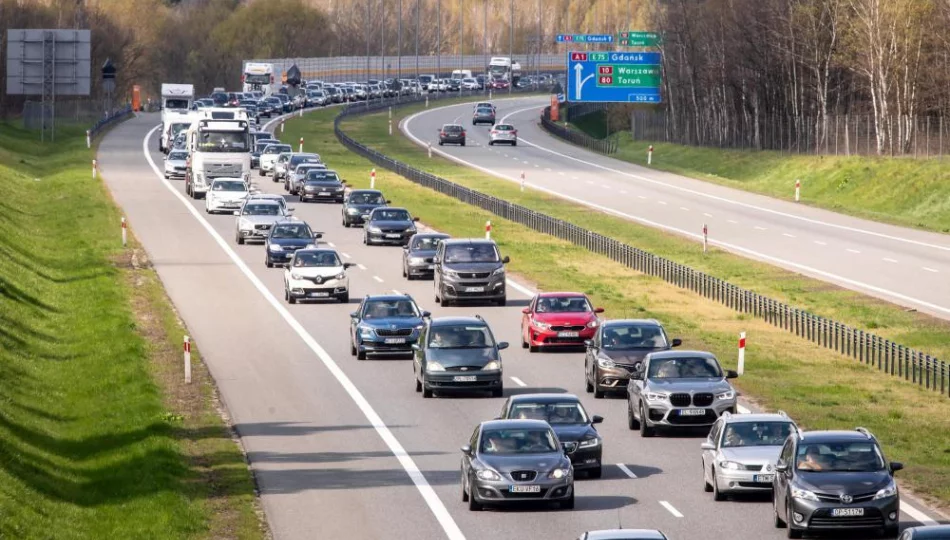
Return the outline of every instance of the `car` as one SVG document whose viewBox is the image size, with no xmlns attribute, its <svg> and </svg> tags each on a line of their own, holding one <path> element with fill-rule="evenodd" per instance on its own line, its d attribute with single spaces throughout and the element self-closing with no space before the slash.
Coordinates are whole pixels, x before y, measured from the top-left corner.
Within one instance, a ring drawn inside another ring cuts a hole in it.
<svg viewBox="0 0 950 540">
<path fill-rule="evenodd" d="M 276 144 L 280 144 L 280 141 L 275 139 L 261 139 L 255 142 L 253 151 L 251 154 L 251 165 L 252 169 L 256 168 L 260 170 L 261 164 L 261 156 L 265 148 L 269 145 Z"/>
<path fill-rule="evenodd" d="M 342 303 L 349 303 L 349 290 L 346 270 L 356 263 L 343 262 L 335 249 L 317 247 L 313 245 L 296 251 L 284 271 L 284 284 L 285 300 L 290 304 L 295 304 L 298 300 L 335 299 Z"/>
<path fill-rule="evenodd" d="M 489 147 L 499 143 L 505 143 L 516 147 L 518 143 L 517 130 L 512 124 L 495 124 L 492 128 L 489 134 Z"/>
<path fill-rule="evenodd" d="M 589 478 L 600 478 L 602 474 L 602 461 L 603 439 L 593 425 L 603 423 L 603 417 L 596 415 L 590 416 L 575 395 L 563 393 L 551 393 L 549 394 L 524 394 L 512 396 L 507 399 L 499 419 L 529 419 L 546 421 L 554 430 L 572 464 L 575 472 L 585 472 Z"/>
<path fill-rule="evenodd" d="M 487 101 L 477 102 L 473 107 L 473 112 L 478 110 L 479 108 L 483 108 L 487 107 L 497 112 L 497 109 L 493 102 Z"/>
<path fill-rule="evenodd" d="M 341 179 L 336 171 L 328 170 L 310 170 L 304 180 L 295 188 L 301 202 L 318 201 L 330 201 L 338 203 L 344 203 L 346 185 Z"/>
<path fill-rule="evenodd" d="M 725 412 L 736 413 L 737 402 L 736 391 L 727 380 L 739 377 L 735 370 L 724 371 L 713 353 L 699 351 L 664 351 L 649 353 L 630 376 L 628 387 L 628 427 L 632 430 L 639 428 L 642 437 L 652 437 L 658 427 L 669 428 L 685 428 L 710 426 Z"/>
<path fill-rule="evenodd" d="M 235 239 L 237 244 L 242 245 L 247 241 L 256 240 L 264 241 L 269 234 L 272 227 L 276 222 L 290 218 L 293 212 L 293 208 L 285 207 L 273 200 L 247 198 L 239 210 L 235 211 L 233 215 L 237 216 L 235 230 Z"/>
<path fill-rule="evenodd" d="M 280 155 L 292 152 L 292 148 L 290 145 L 277 143 L 275 144 L 270 144 L 264 147 L 261 153 L 259 175 L 264 177 L 269 172 L 274 173 L 276 162 Z"/>
<path fill-rule="evenodd" d="M 409 280 L 432 277 L 434 272 L 434 265 L 433 261 L 439 242 L 450 238 L 448 234 L 436 233 L 417 233 L 411 237 L 410 241 L 404 246 L 402 261 L 402 275 Z"/>
<path fill-rule="evenodd" d="M 495 241 L 486 239 L 448 239 L 440 242 L 433 260 L 435 265 L 433 277 L 435 294 L 435 300 L 445 307 L 453 301 L 468 300 L 486 300 L 502 306 L 506 305 L 506 281 L 504 265 L 510 262 L 510 258 L 506 256 L 502 258 Z"/>
<path fill-rule="evenodd" d="M 775 472 L 774 468 L 784 443 L 792 431 L 797 431 L 797 426 L 783 411 L 777 413 L 733 414 L 725 413 L 714 424 L 706 440 L 701 443 L 704 491 L 713 493 L 714 501 L 724 500 L 730 493 L 771 492 Z"/>
<path fill-rule="evenodd" d="M 215 178 L 210 185 L 205 197 L 205 207 L 206 213 L 212 214 L 217 212 L 224 211 L 231 213 L 242 206 L 249 193 L 249 186 L 240 178 Z"/>
<path fill-rule="evenodd" d="M 278 204 L 285 213 L 290 213 L 292 210 L 288 206 L 284 196 L 277 194 L 271 194 L 258 191 L 253 191 L 247 196 L 247 201 L 266 201 Z"/>
<path fill-rule="evenodd" d="M 286 180 L 290 173 L 295 170 L 299 164 L 306 162 L 322 163 L 319 155 L 315 153 L 303 153 L 294 152 L 287 154 L 281 154 L 278 158 L 275 167 L 274 182 L 284 180 L 286 190 L 290 187 Z"/>
<path fill-rule="evenodd" d="M 496 120 L 495 110 L 488 107 L 483 107 L 475 110 L 473 114 L 472 121 L 473 126 L 485 123 L 492 125 L 494 125 Z"/>
<path fill-rule="evenodd" d="M 462 85 L 462 79 L 446 79 L 445 81 L 446 91 L 453 92 L 460 92 Z"/>
<path fill-rule="evenodd" d="M 597 399 L 603 398 L 606 392 L 625 391 L 629 385 L 630 374 L 636 372 L 647 354 L 667 350 L 681 345 L 681 339 L 669 339 L 662 324 L 654 319 L 619 319 L 604 322 L 589 342 L 585 342 L 585 386 L 588 393 L 592 392 Z"/>
<path fill-rule="evenodd" d="M 385 199 L 381 191 L 366 189 L 351 190 L 344 198 L 342 210 L 342 225 L 347 228 L 364 223 L 363 215 L 368 215 L 376 208 L 385 207 L 391 202 Z"/>
<path fill-rule="evenodd" d="M 491 86 L 494 89 L 509 89 L 510 85 L 509 81 L 505 79 L 493 79 Z"/>
<path fill-rule="evenodd" d="M 423 327 L 423 319 L 430 317 L 430 312 L 421 310 L 410 295 L 366 295 L 358 309 L 351 314 L 350 334 L 351 354 L 364 361 L 368 355 L 413 355 L 412 347 L 417 341 Z"/>
<path fill-rule="evenodd" d="M 282 114 L 283 103 L 279 98 L 271 96 L 263 99 L 262 102 L 263 110 L 262 115 L 266 115 L 269 119 L 274 115 L 278 115 Z"/>
<path fill-rule="evenodd" d="M 341 103 L 343 100 L 343 94 L 337 87 L 324 87 L 324 91 L 327 95 L 328 103 Z"/>
<path fill-rule="evenodd" d="M 284 93 L 278 93 L 273 95 L 281 102 L 279 113 L 286 114 L 292 113 L 294 109 L 293 103 L 290 96 Z"/>
<path fill-rule="evenodd" d="M 364 228 L 363 243 L 370 246 L 376 244 L 390 244 L 405 245 L 417 231 L 415 224 L 419 218 L 413 217 L 406 209 L 386 206 L 374 209 L 363 217 L 365 224 Z"/>
<path fill-rule="evenodd" d="M 464 78 L 461 82 L 461 88 L 464 90 L 479 90 L 480 88 L 479 82 L 474 78 Z"/>
<path fill-rule="evenodd" d="M 320 172 L 324 172 L 328 170 L 325 164 L 315 161 L 304 161 L 295 167 L 293 171 L 285 177 L 284 188 L 292 195 L 300 195 L 300 191 L 303 186 L 305 181 L 308 177 L 308 173 L 313 171 Z M 300 196 L 300 200 L 303 201 L 303 196 Z"/>
<path fill-rule="evenodd" d="M 529 349 L 529 352 L 536 352 L 542 347 L 578 347 L 583 345 L 594 337 L 601 322 L 597 315 L 604 312 L 603 308 L 594 308 L 587 296 L 582 293 L 558 292 L 548 292 L 535 295 L 527 307 L 522 310 L 521 332 L 522 338 L 522 347 Z"/>
<path fill-rule="evenodd" d="M 184 178 L 186 174 L 188 154 L 186 151 L 180 150 L 173 150 L 165 156 L 164 165 L 164 176 L 166 179 L 173 178 Z"/>
<path fill-rule="evenodd" d="M 463 126 L 456 124 L 446 124 L 441 129 L 439 133 L 439 146 L 443 145 L 447 143 L 458 144 L 465 147 L 466 141 L 466 133 Z"/>
<path fill-rule="evenodd" d="M 413 347 L 413 368 L 416 392 L 422 393 L 422 398 L 430 398 L 436 393 L 488 391 L 494 397 L 501 397 L 503 393 L 503 369 L 500 351 L 508 347 L 508 342 L 497 342 L 489 326 L 480 315 L 469 317 L 452 317 L 432 318 L 426 320 L 418 341 Z"/>
<path fill-rule="evenodd" d="M 294 253 L 298 250 L 314 244 L 315 240 L 322 237 L 322 233 L 313 231 L 307 223 L 299 220 L 281 221 L 275 223 L 265 240 L 264 246 L 265 250 L 265 266 L 268 268 L 289 263 Z"/>
<path fill-rule="evenodd" d="M 668 540 L 668 537 L 660 531 L 655 529 L 613 529 L 611 530 L 605 530 L 589 531 L 582 534 L 577 540 Z"/>
<path fill-rule="evenodd" d="M 564 453 L 553 429 L 545 422 L 537 420 L 493 420 L 478 424 L 468 443 L 461 447 L 462 456 L 461 469 L 462 501 L 468 503 L 469 511 L 478 511 L 486 504 L 518 504 L 543 502 L 556 503 L 563 509 L 573 509 L 575 505 L 573 468 Z"/>
<path fill-rule="evenodd" d="M 900 522 L 900 494 L 893 474 L 904 468 L 902 463 L 887 461 L 877 439 L 866 428 L 857 428 L 853 431 L 793 431 L 784 443 L 775 468 L 776 472 L 773 482 L 773 507 L 774 523 L 777 528 L 787 527 L 788 538 L 801 538 L 804 533 L 818 532 L 877 529 L 886 536 L 897 536 Z"/>
<path fill-rule="evenodd" d="M 927 526 L 912 527 L 904 530 L 901 534 L 898 540 L 945 540 L 950 539 L 950 525 L 933 525 Z"/>
</svg>

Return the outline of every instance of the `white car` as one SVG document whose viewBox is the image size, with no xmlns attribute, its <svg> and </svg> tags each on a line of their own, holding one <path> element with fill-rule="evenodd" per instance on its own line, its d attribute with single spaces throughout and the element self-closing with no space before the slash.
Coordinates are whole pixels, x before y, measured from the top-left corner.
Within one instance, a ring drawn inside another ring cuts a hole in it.
<svg viewBox="0 0 950 540">
<path fill-rule="evenodd" d="M 336 250 L 329 248 L 322 248 L 312 245 L 296 251 L 286 268 L 284 274 L 284 282 L 285 300 L 291 304 L 295 304 L 298 300 L 311 299 L 335 299 L 343 303 L 349 303 L 348 278 L 345 271 L 355 263 L 344 263 Z"/>
<path fill-rule="evenodd" d="M 479 90 L 479 85 L 477 80 L 473 78 L 466 78 L 462 80 L 461 86 L 463 90 Z"/>
<path fill-rule="evenodd" d="M 223 211 L 231 213 L 240 208 L 249 194 L 249 187 L 241 178 L 218 178 L 214 179 L 205 196 L 205 211 L 210 214 Z"/>
<path fill-rule="evenodd" d="M 184 178 L 186 173 L 188 153 L 184 151 L 174 150 L 165 156 L 164 167 L 164 176 L 166 179 L 173 178 Z"/>
<path fill-rule="evenodd" d="M 259 175 L 264 176 L 269 172 L 274 172 L 276 160 L 281 153 L 289 153 L 293 150 L 291 146 L 287 144 L 270 144 L 265 147 L 261 153 L 260 160 Z"/>
</svg>

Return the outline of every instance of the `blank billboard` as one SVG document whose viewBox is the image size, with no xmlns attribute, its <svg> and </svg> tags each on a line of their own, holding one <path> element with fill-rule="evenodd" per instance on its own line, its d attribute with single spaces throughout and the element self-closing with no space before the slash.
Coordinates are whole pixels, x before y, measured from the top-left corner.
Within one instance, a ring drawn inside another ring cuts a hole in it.
<svg viewBox="0 0 950 540">
<path fill-rule="evenodd" d="M 91 69 L 90 30 L 74 30 L 12 29 L 7 31 L 7 85 L 6 92 L 10 95 L 43 95 L 45 73 L 48 61 L 52 70 L 54 96 L 90 95 Z"/>
</svg>

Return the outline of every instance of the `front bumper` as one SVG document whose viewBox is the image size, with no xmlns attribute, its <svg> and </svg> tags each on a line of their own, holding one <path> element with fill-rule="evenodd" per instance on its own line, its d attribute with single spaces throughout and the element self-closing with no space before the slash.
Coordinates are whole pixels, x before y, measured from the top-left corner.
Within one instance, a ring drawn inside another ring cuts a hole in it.
<svg viewBox="0 0 950 540">
<path fill-rule="evenodd" d="M 318 284 L 308 280 L 290 280 L 287 285 L 288 292 L 291 297 L 299 299 L 303 298 L 312 299 L 331 298 L 341 296 L 348 293 L 348 280 L 331 279 Z"/>
<path fill-rule="evenodd" d="M 344 191 L 326 190 L 317 190 L 309 191 L 304 189 L 298 191 L 302 201 L 303 200 L 326 201 L 343 202 L 344 196 Z"/>
<path fill-rule="evenodd" d="M 585 326 L 581 329 L 573 328 L 559 330 L 547 329 L 540 329 L 532 325 L 528 330 L 530 345 L 536 346 L 553 347 L 576 347 L 583 346 L 585 341 L 593 339 L 597 329 Z"/>
<path fill-rule="evenodd" d="M 456 144 L 460 144 L 466 141 L 464 137 L 445 137 L 440 139 L 441 143 Z"/>
<path fill-rule="evenodd" d="M 840 503 L 820 502 L 798 499 L 792 499 L 791 508 L 791 513 L 788 517 L 788 526 L 795 529 L 814 531 L 834 531 L 872 529 L 882 529 L 886 527 L 895 527 L 899 525 L 900 514 L 899 509 L 899 495 L 888 498 L 844 505 Z M 832 510 L 837 508 L 860 508 L 863 512 L 863 516 L 832 517 Z"/>
<path fill-rule="evenodd" d="M 493 276 L 483 279 L 443 279 L 442 284 L 442 293 L 445 298 L 456 300 L 477 299 L 498 299 L 506 297 L 506 286 L 504 274 L 500 276 Z"/>
<path fill-rule="evenodd" d="M 369 243 L 376 244 L 388 244 L 405 245 L 416 232 L 415 230 L 411 230 L 398 232 L 374 232 L 367 230 L 366 236 Z"/>
<path fill-rule="evenodd" d="M 372 338 L 366 338 L 360 337 L 358 343 L 357 347 L 359 351 L 372 355 L 400 355 L 413 354 L 412 346 L 417 342 L 417 338 L 414 334 L 409 336 L 376 336 Z"/>
<path fill-rule="evenodd" d="M 260 169 L 266 172 L 274 172 L 274 162 L 270 160 L 261 160 L 259 165 Z"/>
<path fill-rule="evenodd" d="M 668 428 L 684 428 L 710 426 L 725 412 L 736 413 L 736 400 L 716 400 L 708 407 L 673 407 L 668 400 L 661 402 L 645 402 L 646 411 L 650 425 Z M 681 411 L 694 411 L 697 410 L 702 411 L 702 414 L 694 414 L 685 413 Z"/>
<path fill-rule="evenodd" d="M 606 392 L 621 391 L 625 391 L 628 385 L 632 368 L 628 370 L 621 366 L 611 367 L 603 367 L 598 364 L 595 368 L 594 377 L 597 389 Z"/>
<path fill-rule="evenodd" d="M 434 274 L 434 263 L 408 263 L 407 268 L 409 275 L 413 276 L 432 277 Z"/>
<path fill-rule="evenodd" d="M 537 478 L 531 482 L 512 482 L 504 479 L 497 481 L 482 480 L 476 477 L 473 481 L 471 492 L 477 502 L 484 503 L 502 503 L 506 504 L 527 503 L 542 501 L 556 501 L 568 499 L 573 495 L 574 480 L 572 476 L 555 480 L 539 473 Z M 511 492 L 511 486 L 527 485 L 540 486 L 539 491 L 532 493 L 517 493 Z"/>
<path fill-rule="evenodd" d="M 584 448 L 578 448 L 567 455 L 571 461 L 572 465 L 575 470 L 582 470 L 595 469 L 602 466 L 602 460 L 603 442 L 596 447 Z"/>
<path fill-rule="evenodd" d="M 170 177 L 183 178 L 186 176 L 186 171 L 184 168 L 178 169 L 173 168 L 171 169 L 166 168 L 164 172 L 166 176 Z"/>
<path fill-rule="evenodd" d="M 717 489 L 722 493 L 731 492 L 760 492 L 771 491 L 773 486 L 772 481 L 774 477 L 774 469 L 768 472 L 764 472 L 760 470 L 753 471 L 745 470 L 733 470 L 721 468 L 718 463 L 715 465 Z"/>
<path fill-rule="evenodd" d="M 223 211 L 228 210 L 232 211 L 240 209 L 243 202 L 243 200 L 219 200 L 213 197 L 207 199 L 208 210 L 213 211 Z"/>
<path fill-rule="evenodd" d="M 502 371 L 490 372 L 427 372 L 424 376 L 423 384 L 425 388 L 437 392 L 456 392 L 489 391 L 503 388 Z M 457 380 L 460 376 L 471 380 Z"/>
<path fill-rule="evenodd" d="M 262 224 L 260 225 L 254 225 L 252 229 L 244 228 L 239 228 L 239 234 L 246 239 L 265 239 L 269 234 L 272 224 Z"/>
<path fill-rule="evenodd" d="M 490 138 L 490 142 L 495 143 L 511 143 L 513 144 L 517 142 L 517 136 L 495 135 L 491 135 Z"/>
</svg>

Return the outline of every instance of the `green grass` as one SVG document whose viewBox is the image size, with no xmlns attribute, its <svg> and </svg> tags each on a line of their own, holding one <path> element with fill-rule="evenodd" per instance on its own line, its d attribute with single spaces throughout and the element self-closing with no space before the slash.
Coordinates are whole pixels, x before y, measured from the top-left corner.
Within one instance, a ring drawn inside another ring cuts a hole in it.
<svg viewBox="0 0 950 540">
<path fill-rule="evenodd" d="M 738 384 L 743 393 L 768 408 L 786 410 L 810 429 L 866 425 L 882 438 L 890 457 L 908 462 L 908 470 L 900 475 L 911 487 L 940 504 L 950 503 L 950 452 L 950 418 L 947 399 L 888 377 L 773 327 L 651 277 L 645 276 L 579 247 L 539 233 L 421 187 L 387 171 L 377 170 L 377 184 L 396 205 L 407 207 L 429 225 L 456 236 L 481 236 L 485 220 L 492 220 L 494 236 L 505 254 L 511 256 L 510 271 L 543 290 L 584 290 L 613 317 L 655 317 L 663 321 L 672 334 L 685 338 L 685 346 L 713 351 L 730 367 L 734 365 L 736 336 L 740 330 L 749 332 L 747 371 Z M 545 212 L 557 211 L 587 223 L 613 228 L 636 240 L 642 233 L 651 242 L 676 243 L 673 238 L 629 227 L 627 223 L 599 221 L 606 218 L 530 192 L 523 195 L 503 183 L 439 159 L 418 158 L 416 147 L 399 136 L 388 137 L 383 116 L 350 119 L 343 124 L 348 133 L 387 154 L 425 166 L 427 170 L 523 204 L 530 204 Z M 293 141 L 302 136 L 314 143 L 324 159 L 357 187 L 367 187 L 370 163 L 345 150 L 336 140 L 332 131 L 333 111 L 322 111 L 288 122 L 284 139 Z M 717 253 L 708 258 L 706 264 L 730 263 L 727 255 Z M 691 263 L 702 258 L 687 254 L 687 246 L 677 246 Z M 845 310 L 845 297 L 835 296 Z M 738 273 L 740 265 L 725 267 Z M 909 328 L 912 319 L 903 319 Z"/>
<path fill-rule="evenodd" d="M 801 179 L 801 203 L 878 221 L 939 232 L 950 232 L 950 169 L 944 159 L 927 159 L 875 157 L 798 155 L 769 151 L 730 150 L 646 141 L 634 141 L 628 132 L 620 132 L 618 136 L 618 152 L 612 157 L 646 167 L 647 146 L 654 144 L 652 167 L 658 169 L 790 201 L 794 200 L 795 179 Z M 603 114 L 590 114 L 579 119 L 572 127 L 597 137 L 604 137 L 605 123 Z"/>
<path fill-rule="evenodd" d="M 253 485 L 241 453 L 215 410 L 212 389 L 199 363 L 196 380 L 189 389 L 180 389 L 180 327 L 153 271 L 128 264 L 132 250 L 122 250 L 118 233 L 119 213 L 100 181 L 91 180 L 90 167 L 93 152 L 86 149 L 83 129 L 59 129 L 56 144 L 39 144 L 32 133 L 0 124 L 0 184 L 5 190 L 0 204 L 0 538 L 161 538 L 262 537 L 255 511 Z"/>
</svg>

